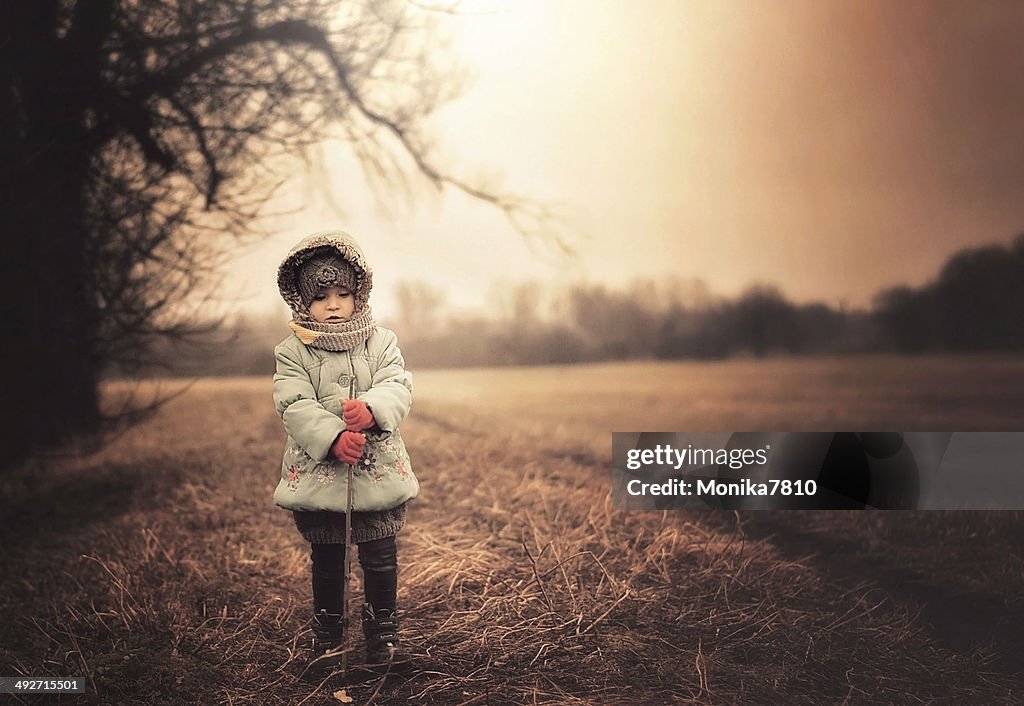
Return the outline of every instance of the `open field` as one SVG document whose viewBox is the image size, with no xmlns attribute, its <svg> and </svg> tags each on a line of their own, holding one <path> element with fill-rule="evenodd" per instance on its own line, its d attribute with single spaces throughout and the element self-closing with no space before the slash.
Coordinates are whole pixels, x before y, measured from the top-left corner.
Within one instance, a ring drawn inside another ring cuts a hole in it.
<svg viewBox="0 0 1024 706">
<path fill-rule="evenodd" d="M 610 431 L 835 430 L 841 429 L 1024 430 L 1024 361 L 1005 358 L 871 358 L 645 363 L 462 371 L 415 371 L 415 407 L 403 430 L 422 488 L 400 540 L 400 604 L 407 647 L 419 655 L 416 673 L 348 686 L 356 704 L 619 703 L 1021 703 L 1024 644 L 1024 513 L 908 512 L 619 512 L 609 506 Z M 90 456 L 38 458 L 7 475 L 0 484 L 4 552 L 0 567 L 0 675 L 88 676 L 88 695 L 53 699 L 69 703 L 329 704 L 341 682 L 311 683 L 298 678 L 309 637 L 308 550 L 286 513 L 271 506 L 284 434 L 272 407 L 268 378 L 200 380 L 146 421 Z"/>
</svg>

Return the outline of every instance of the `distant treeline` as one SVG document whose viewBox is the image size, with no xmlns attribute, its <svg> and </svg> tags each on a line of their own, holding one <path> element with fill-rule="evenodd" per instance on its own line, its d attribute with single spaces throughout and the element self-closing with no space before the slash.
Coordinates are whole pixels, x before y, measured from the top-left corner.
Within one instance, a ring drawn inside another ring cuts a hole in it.
<svg viewBox="0 0 1024 706">
<path fill-rule="evenodd" d="M 737 355 L 832 354 L 876 352 L 1024 351 L 1024 234 L 1007 247 L 991 246 L 961 251 L 950 258 L 934 281 L 920 288 L 896 287 L 878 293 L 870 310 L 847 310 L 820 303 L 794 304 L 772 285 L 754 285 L 734 299 L 715 297 L 702 281 L 637 282 L 622 291 L 599 285 L 575 285 L 550 294 L 535 286 L 523 285 L 512 288 L 485 313 L 456 315 L 445 309 L 443 291 L 421 282 L 402 283 L 397 294 L 398 314 L 382 324 L 395 329 L 410 367 L 429 367 L 550 364 L 633 359 L 719 359 Z M 141 372 L 180 375 L 268 374 L 273 371 L 272 347 L 288 334 L 280 317 L 242 318 L 184 341 L 161 341 L 150 351 L 161 367 L 148 366 Z"/>
<path fill-rule="evenodd" d="M 875 298 L 874 309 L 879 330 L 885 335 L 885 344 L 901 351 L 949 350 L 953 351 L 1024 350 L 1024 233 L 1008 247 L 991 246 L 961 251 L 949 259 L 934 282 L 922 288 L 896 287 L 884 291 Z"/>
</svg>

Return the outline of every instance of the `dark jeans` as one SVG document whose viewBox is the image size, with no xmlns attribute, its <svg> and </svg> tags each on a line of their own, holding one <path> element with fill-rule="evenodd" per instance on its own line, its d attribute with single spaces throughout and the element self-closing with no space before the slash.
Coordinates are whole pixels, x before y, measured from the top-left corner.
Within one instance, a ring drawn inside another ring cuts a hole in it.
<svg viewBox="0 0 1024 706">
<path fill-rule="evenodd" d="M 375 612 L 381 609 L 395 610 L 397 589 L 397 548 L 395 537 L 391 536 L 358 544 L 358 558 L 364 574 L 364 600 L 371 605 Z M 342 610 L 342 596 L 344 576 L 345 544 L 319 544 L 313 543 L 311 549 L 314 614 L 325 608 L 328 613 L 340 614 Z"/>
</svg>

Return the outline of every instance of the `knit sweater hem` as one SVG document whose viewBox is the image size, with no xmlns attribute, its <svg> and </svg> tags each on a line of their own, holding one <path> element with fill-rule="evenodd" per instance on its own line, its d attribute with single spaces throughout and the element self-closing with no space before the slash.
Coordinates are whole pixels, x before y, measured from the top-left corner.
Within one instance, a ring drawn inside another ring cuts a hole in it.
<svg viewBox="0 0 1024 706">
<path fill-rule="evenodd" d="M 352 542 L 358 544 L 397 535 L 404 527 L 406 523 L 407 511 L 406 502 L 397 507 L 387 510 L 371 512 L 352 512 Z M 318 544 L 343 544 L 345 540 L 345 513 L 330 511 L 292 511 L 296 527 L 306 541 Z"/>
</svg>

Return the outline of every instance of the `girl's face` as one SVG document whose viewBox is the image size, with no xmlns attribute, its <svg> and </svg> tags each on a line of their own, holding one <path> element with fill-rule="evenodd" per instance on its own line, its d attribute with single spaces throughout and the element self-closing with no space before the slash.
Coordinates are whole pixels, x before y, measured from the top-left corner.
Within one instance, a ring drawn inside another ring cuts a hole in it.
<svg viewBox="0 0 1024 706">
<path fill-rule="evenodd" d="M 332 286 L 318 290 L 309 306 L 310 313 L 314 320 L 321 323 L 339 323 L 347 321 L 351 318 L 354 312 L 354 295 L 346 289 L 336 286 Z"/>
</svg>

